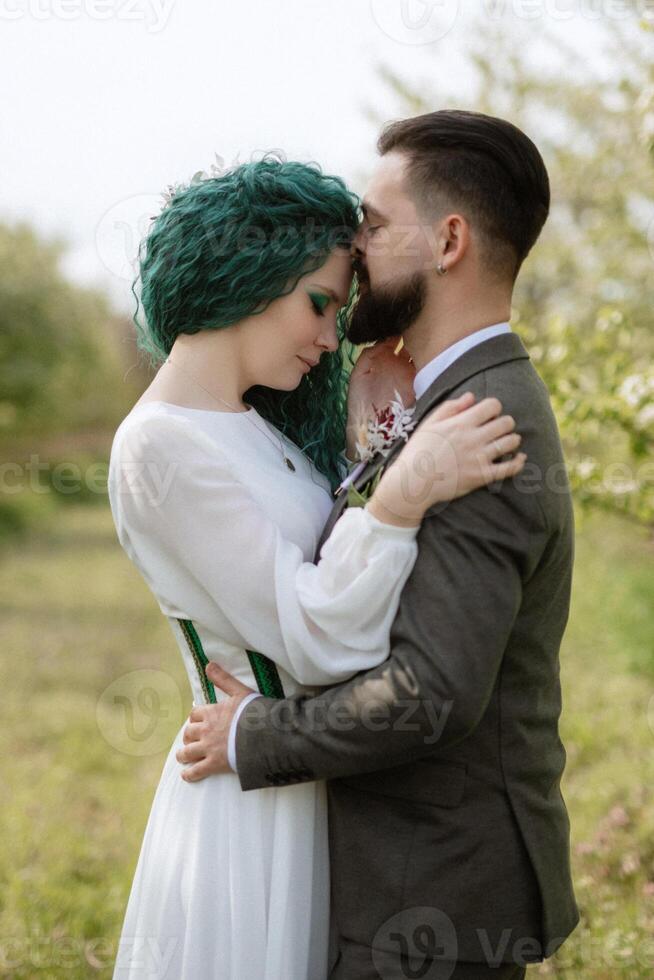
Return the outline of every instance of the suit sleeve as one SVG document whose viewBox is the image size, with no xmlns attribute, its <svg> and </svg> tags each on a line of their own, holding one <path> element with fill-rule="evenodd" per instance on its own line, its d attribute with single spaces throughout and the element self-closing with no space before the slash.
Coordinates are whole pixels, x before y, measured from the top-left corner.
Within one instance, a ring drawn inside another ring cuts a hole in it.
<svg viewBox="0 0 654 980">
<path fill-rule="evenodd" d="M 348 776 L 399 765 L 457 743 L 475 729 L 487 706 L 521 602 L 523 583 L 533 570 L 548 536 L 538 504 L 509 481 L 473 492 L 427 514 L 418 536 L 419 555 L 402 594 L 400 607 L 391 629 L 390 657 L 380 665 L 314 697 L 300 694 L 280 702 L 262 698 L 250 704 L 240 719 L 236 739 L 238 771 L 243 790 L 269 785 L 274 772 L 298 774 L 288 782 Z"/>
</svg>

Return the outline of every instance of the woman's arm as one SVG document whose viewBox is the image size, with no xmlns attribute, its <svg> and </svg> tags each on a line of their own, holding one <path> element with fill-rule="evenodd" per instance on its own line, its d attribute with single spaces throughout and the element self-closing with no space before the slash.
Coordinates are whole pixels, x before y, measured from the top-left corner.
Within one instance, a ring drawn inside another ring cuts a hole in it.
<svg viewBox="0 0 654 980">
<path fill-rule="evenodd" d="M 249 649 L 262 652 L 303 684 L 324 685 L 341 681 L 384 660 L 388 653 L 388 637 L 403 586 L 416 558 L 416 527 L 403 528 L 379 521 L 364 508 L 353 508 L 341 521 L 324 548 L 320 564 L 305 561 L 300 547 L 283 536 L 277 524 L 265 513 L 243 483 L 236 481 L 220 448 L 184 418 L 157 415 L 138 418 L 126 427 L 115 450 L 112 471 L 111 503 L 121 543 L 143 569 L 164 612 L 206 623 L 211 615 L 212 626 Z"/>
<path fill-rule="evenodd" d="M 390 627 L 397 612 L 400 595 L 417 556 L 416 534 L 423 514 L 438 501 L 450 499 L 494 479 L 510 465 L 517 472 L 517 463 L 490 464 L 493 451 L 508 451 L 498 434 L 500 403 L 492 398 L 461 411 L 469 401 L 447 402 L 423 421 L 383 478 L 366 508 L 351 508 L 341 517 L 322 549 L 320 563 L 306 562 L 298 545 L 285 538 L 242 483 L 236 481 L 218 446 L 185 419 L 156 415 L 135 420 L 122 433 L 113 470 L 112 506 L 121 541 L 149 574 L 163 612 L 176 616 L 182 603 L 185 617 L 207 622 L 207 607 L 215 611 L 216 630 L 226 622 L 245 648 L 263 652 L 302 684 L 327 685 L 349 679 L 353 674 L 377 666 L 388 656 Z M 116 488 L 120 470 L 145 477 L 136 487 Z M 447 479 L 423 480 L 425 458 L 436 471 L 456 469 Z"/>
</svg>

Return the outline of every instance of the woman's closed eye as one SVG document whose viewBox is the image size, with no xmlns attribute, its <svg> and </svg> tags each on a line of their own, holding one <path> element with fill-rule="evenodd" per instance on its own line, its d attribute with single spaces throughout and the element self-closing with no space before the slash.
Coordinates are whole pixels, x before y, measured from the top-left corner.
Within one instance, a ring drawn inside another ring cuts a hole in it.
<svg viewBox="0 0 654 980">
<path fill-rule="evenodd" d="M 325 316 L 325 311 L 330 301 L 329 297 L 321 293 L 309 293 L 309 295 L 313 308 L 317 315 L 321 316 Z"/>
</svg>

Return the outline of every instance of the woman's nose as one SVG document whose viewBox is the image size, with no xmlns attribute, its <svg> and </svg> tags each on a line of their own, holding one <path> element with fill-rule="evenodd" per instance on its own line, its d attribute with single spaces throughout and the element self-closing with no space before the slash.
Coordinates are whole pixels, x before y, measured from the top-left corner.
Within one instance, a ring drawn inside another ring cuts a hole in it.
<svg viewBox="0 0 654 980">
<path fill-rule="evenodd" d="M 336 326 L 335 320 L 330 327 L 321 332 L 321 334 L 317 341 L 318 346 L 322 347 L 325 351 L 336 351 L 339 345 L 339 341 Z"/>
</svg>

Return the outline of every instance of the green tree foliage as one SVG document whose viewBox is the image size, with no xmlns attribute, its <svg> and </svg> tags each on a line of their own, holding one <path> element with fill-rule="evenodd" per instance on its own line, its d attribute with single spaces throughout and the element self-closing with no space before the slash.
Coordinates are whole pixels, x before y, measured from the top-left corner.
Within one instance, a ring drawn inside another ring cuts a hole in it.
<svg viewBox="0 0 654 980">
<path fill-rule="evenodd" d="M 119 342 L 122 327 L 102 293 L 75 286 L 66 279 L 61 269 L 64 246 L 61 242 L 41 240 L 25 223 L 13 226 L 0 225 L 0 441 L 25 437 L 40 438 L 55 432 L 76 432 L 96 426 L 109 426 L 116 422 L 135 398 L 132 387 L 123 380 L 133 348 Z"/>
<path fill-rule="evenodd" d="M 506 117 L 532 135 L 547 162 L 552 188 L 552 212 L 541 239 L 523 267 L 514 299 L 513 323 L 529 347 L 533 362 L 549 387 L 562 432 L 572 482 L 578 502 L 616 511 L 654 527 L 654 332 L 651 327 L 654 304 L 654 77 L 652 72 L 651 33 L 609 22 L 601 74 L 593 74 L 581 64 L 579 52 L 544 31 L 539 38 L 541 58 L 534 57 L 534 45 L 519 45 L 499 27 L 494 32 L 483 18 L 466 57 L 477 90 L 469 101 L 432 83 L 412 85 L 383 66 L 380 70 L 393 104 L 391 112 L 368 114 L 377 121 L 454 106 Z"/>
</svg>

